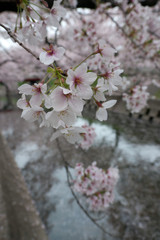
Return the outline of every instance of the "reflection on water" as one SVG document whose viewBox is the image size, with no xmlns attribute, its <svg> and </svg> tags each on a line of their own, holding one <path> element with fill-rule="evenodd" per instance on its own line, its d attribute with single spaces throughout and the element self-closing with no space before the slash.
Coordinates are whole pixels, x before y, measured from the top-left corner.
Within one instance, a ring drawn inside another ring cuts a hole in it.
<svg viewBox="0 0 160 240">
<path fill-rule="evenodd" d="M 97 161 L 101 167 L 106 168 L 111 165 L 115 165 L 119 167 L 120 171 L 120 180 L 117 187 L 116 196 L 114 204 L 107 210 L 105 219 L 101 222 L 108 231 L 119 235 L 119 240 L 126 240 L 143 239 L 148 240 L 153 239 L 160 240 L 160 227 L 159 223 L 160 215 L 160 208 L 159 204 L 160 194 L 160 190 L 159 186 L 160 182 L 160 150 L 159 145 L 155 142 L 153 132 L 151 132 L 149 142 L 148 138 L 144 141 L 146 131 L 149 135 L 149 129 L 143 128 L 143 142 L 133 127 L 129 127 L 120 125 L 120 129 L 108 125 L 102 125 L 98 123 L 91 123 L 97 132 L 97 137 L 94 144 L 90 150 L 86 152 L 75 148 L 61 139 L 61 143 L 64 150 L 66 160 L 73 166 L 77 162 L 81 161 L 88 166 L 93 161 Z M 50 240 L 70 240 L 74 239 L 81 240 L 95 239 L 102 240 L 106 239 L 108 240 L 117 239 L 105 235 L 86 217 L 75 201 L 66 182 L 66 174 L 61 162 L 60 156 L 55 142 L 51 143 L 49 140 L 51 134 L 50 130 L 44 129 L 39 129 L 37 125 L 32 125 L 20 119 L 17 113 L 11 112 L 8 118 L 8 122 L 4 121 L 4 116 L 0 115 L 0 125 L 15 156 L 17 163 L 22 170 L 27 183 L 33 198 L 35 200 L 41 216 L 47 227 Z M 86 123 L 86 121 L 79 119 L 77 126 Z"/>
<path fill-rule="evenodd" d="M 98 229 L 93 224 L 86 216 L 79 207 L 75 201 L 67 184 L 66 172 L 65 172 L 64 168 L 58 168 L 53 174 L 55 179 L 57 180 L 50 190 L 47 194 L 47 197 L 48 201 L 53 203 L 57 206 L 56 207 L 55 211 L 51 211 L 48 218 L 48 223 L 50 226 L 50 230 L 49 235 L 50 239 L 54 240 L 58 239 L 61 240 L 68 239 L 66 240 L 82 239 L 86 240 L 90 238 L 91 239 L 96 239 L 101 238 L 102 234 L 102 232 Z"/>
</svg>

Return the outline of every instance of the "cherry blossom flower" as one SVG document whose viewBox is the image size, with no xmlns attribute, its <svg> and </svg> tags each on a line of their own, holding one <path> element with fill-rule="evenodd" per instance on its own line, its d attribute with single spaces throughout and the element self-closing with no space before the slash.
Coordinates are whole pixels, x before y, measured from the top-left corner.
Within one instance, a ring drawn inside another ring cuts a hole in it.
<svg viewBox="0 0 160 240">
<path fill-rule="evenodd" d="M 33 122 L 37 120 L 41 117 L 41 115 L 45 114 L 44 111 L 45 110 L 41 107 L 37 106 L 32 106 L 28 108 L 23 110 L 21 117 L 25 119 L 26 121 Z"/>
<path fill-rule="evenodd" d="M 83 139 L 82 134 L 86 134 L 84 133 L 86 132 L 84 128 L 80 127 L 77 127 L 73 126 L 75 127 L 63 128 L 61 129 L 56 131 L 53 135 L 52 134 L 51 141 L 52 141 L 59 137 L 63 135 L 64 137 L 69 143 L 74 144 L 76 143 L 77 144 L 83 141 Z"/>
<path fill-rule="evenodd" d="M 45 65 L 49 65 L 53 63 L 55 61 L 56 61 L 60 60 L 63 56 L 65 52 L 65 49 L 62 47 L 58 47 L 54 46 L 53 48 L 53 44 L 52 46 L 51 44 L 49 49 L 43 49 L 43 51 L 41 52 L 39 57 L 41 62 L 45 64 Z"/>
<path fill-rule="evenodd" d="M 54 3 L 50 11 L 50 15 L 47 19 L 47 24 L 53 26 L 57 27 L 57 28 L 59 27 L 59 23 L 60 19 L 61 18 L 65 16 L 66 12 L 65 8 L 64 8 L 59 4 L 63 1 L 61 0 L 57 0 L 55 1 L 54 2 Z"/>
<path fill-rule="evenodd" d="M 43 42 L 47 34 L 46 25 L 47 24 L 43 21 L 33 22 L 27 21 L 23 26 L 23 28 L 19 29 L 18 33 L 17 34 L 20 41 L 28 43 L 30 45 L 36 45 Z"/>
<path fill-rule="evenodd" d="M 25 94 L 22 94 L 22 98 L 20 98 L 17 102 L 17 107 L 19 107 L 19 108 L 24 110 L 29 108 L 30 107 L 30 103 L 29 102 L 26 98 Z"/>
<path fill-rule="evenodd" d="M 132 112 L 130 113 L 137 113 L 141 111 L 147 104 L 147 102 L 149 98 L 150 94 L 147 91 L 147 86 L 135 86 L 132 90 L 131 95 L 130 95 L 126 93 L 123 94 L 123 100 L 126 101 L 127 107 L 128 110 Z"/>
<path fill-rule="evenodd" d="M 122 90 L 126 90 L 127 88 L 130 84 L 130 83 L 126 77 L 122 77 L 122 85 L 121 86 Z"/>
<path fill-rule="evenodd" d="M 101 67 L 101 72 L 102 72 L 101 76 L 103 77 L 105 81 L 104 82 L 104 86 L 107 91 L 108 91 L 109 95 L 113 95 L 112 94 L 113 91 L 117 91 L 118 89 L 117 85 L 118 86 L 121 86 L 122 84 L 122 79 L 120 75 L 123 71 L 123 70 L 118 68 L 118 66 L 114 66 L 113 64 L 108 65 L 108 63 L 103 63 Z"/>
<path fill-rule="evenodd" d="M 100 63 L 102 62 L 102 56 L 99 54 L 94 55 L 91 59 L 90 57 L 87 61 L 87 62 L 89 69 L 93 70 L 94 71 L 98 71 Z"/>
<path fill-rule="evenodd" d="M 96 29 L 95 26 L 96 28 L 95 20 L 91 20 L 90 18 L 88 22 L 87 19 L 82 17 L 81 21 L 81 25 L 77 28 L 75 28 L 73 34 L 74 40 L 82 44 L 83 42 L 84 46 L 86 44 L 95 44 L 97 39 L 96 33 Z"/>
<path fill-rule="evenodd" d="M 88 150 L 89 148 L 93 143 L 95 139 L 96 135 L 95 130 L 94 128 L 87 125 L 83 125 L 82 128 L 85 129 L 85 132 L 80 135 L 83 137 L 83 140 L 81 140 L 80 147 L 85 150 Z"/>
<path fill-rule="evenodd" d="M 114 106 L 116 104 L 117 100 L 110 100 L 106 102 L 102 103 L 98 102 L 96 102 L 99 107 L 96 113 L 96 117 L 99 121 L 103 121 L 107 120 L 108 116 L 107 110 L 105 110 Z"/>
<path fill-rule="evenodd" d="M 72 111 L 77 113 L 81 113 L 83 109 L 84 101 L 79 97 L 75 95 L 73 95 L 71 90 L 64 88 L 58 86 L 51 94 L 50 96 L 52 100 L 52 107 L 53 107 L 55 111 L 61 111 L 65 110 L 68 106 L 72 109 Z"/>
<path fill-rule="evenodd" d="M 104 39 L 100 39 L 98 42 L 98 47 L 97 52 L 101 54 L 101 56 L 106 58 L 106 62 L 108 60 L 110 61 L 114 56 L 114 55 L 117 51 L 107 44 L 105 40 Z"/>
<path fill-rule="evenodd" d="M 92 145 L 96 135 L 94 130 L 95 129 L 86 125 L 85 125 L 81 127 L 75 127 L 77 126 L 62 128 L 58 130 L 52 135 L 51 140 L 52 141 L 59 137 L 63 135 L 68 142 L 72 144 L 79 144 L 76 146 L 80 146 L 81 148 L 86 150 Z"/>
<path fill-rule="evenodd" d="M 98 102 L 103 101 L 107 100 L 106 99 L 104 95 L 104 93 L 106 89 L 104 86 L 106 86 L 104 84 L 104 80 L 105 79 L 102 78 L 98 79 L 98 82 L 95 88 L 94 89 L 94 97 Z"/>
<path fill-rule="evenodd" d="M 75 179 L 73 183 L 73 189 L 78 192 L 86 196 L 87 200 L 88 203 L 91 209 L 91 210 L 98 211 L 102 211 L 104 210 L 113 202 L 114 198 L 114 189 L 119 177 L 118 170 L 117 168 L 109 168 L 108 171 L 101 169 L 96 166 L 96 162 L 93 162 L 91 166 L 88 166 L 85 170 L 82 163 L 80 163 L 76 164 L 75 171 Z"/>
<path fill-rule="evenodd" d="M 30 98 L 30 103 L 31 105 L 35 105 L 40 106 L 42 102 L 42 101 L 44 98 L 44 96 L 47 90 L 47 85 L 45 84 L 40 83 L 36 83 L 32 86 L 28 84 L 24 84 L 18 88 L 20 94 L 31 95 L 32 95 L 31 100 Z"/>
<path fill-rule="evenodd" d="M 52 127 L 57 129 L 58 128 L 61 126 L 64 128 L 67 127 L 72 127 L 76 120 L 76 115 L 69 107 L 68 109 L 58 112 L 57 112 L 54 110 L 51 111 L 46 114 L 46 120 L 50 123 L 50 127 L 51 125 Z"/>
<path fill-rule="evenodd" d="M 69 69 L 67 73 L 68 75 L 67 80 L 66 78 L 66 83 L 69 84 L 70 88 L 75 94 L 83 99 L 90 99 L 93 94 L 93 92 L 90 85 L 96 80 L 97 76 L 95 73 L 91 72 L 87 72 L 87 65 L 88 64 L 84 63 L 77 67 L 75 71 L 74 71 L 71 69 Z"/>
</svg>

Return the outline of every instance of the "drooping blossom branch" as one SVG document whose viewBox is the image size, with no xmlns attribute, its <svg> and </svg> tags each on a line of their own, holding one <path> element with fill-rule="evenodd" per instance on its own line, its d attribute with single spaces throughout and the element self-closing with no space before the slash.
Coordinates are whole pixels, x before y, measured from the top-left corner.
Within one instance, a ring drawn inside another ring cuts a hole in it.
<svg viewBox="0 0 160 240">
<path fill-rule="evenodd" d="M 56 139 L 57 146 L 62 160 L 64 164 L 67 176 L 67 179 L 68 185 L 70 189 L 72 194 L 78 205 L 85 214 L 98 228 L 102 230 L 102 232 L 112 237 L 118 238 L 119 237 L 107 231 L 96 221 L 101 220 L 101 217 L 100 219 L 96 219 L 91 216 L 88 211 L 84 208 L 79 199 L 75 193 L 75 191 L 73 189 L 73 178 L 69 170 L 69 165 L 64 156 L 59 139 Z"/>
<path fill-rule="evenodd" d="M 9 29 L 11 28 L 9 28 L 4 25 L 0 23 L 0 26 L 4 29 L 5 29 L 9 36 L 17 43 L 24 49 L 29 53 L 35 58 L 39 61 L 39 57 L 35 54 L 27 47 L 21 42 L 17 39 L 16 35 Z"/>
</svg>

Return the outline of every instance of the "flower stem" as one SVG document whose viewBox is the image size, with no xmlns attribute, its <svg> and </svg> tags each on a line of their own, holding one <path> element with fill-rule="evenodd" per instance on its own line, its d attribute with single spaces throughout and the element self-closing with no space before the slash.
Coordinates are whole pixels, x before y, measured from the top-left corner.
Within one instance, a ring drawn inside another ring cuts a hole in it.
<svg viewBox="0 0 160 240">
<path fill-rule="evenodd" d="M 89 58 L 94 55 L 98 53 L 95 52 L 93 53 L 88 56 L 83 60 L 75 67 L 72 69 L 75 70 L 77 68 L 84 62 Z"/>
<path fill-rule="evenodd" d="M 42 7 L 39 5 L 32 2 L 29 3 L 40 8 L 44 10 L 50 11 L 48 10 L 50 9 Z"/>
<path fill-rule="evenodd" d="M 30 6 L 35 13 L 40 17 L 41 20 L 42 18 L 42 16 L 31 6 Z"/>
</svg>

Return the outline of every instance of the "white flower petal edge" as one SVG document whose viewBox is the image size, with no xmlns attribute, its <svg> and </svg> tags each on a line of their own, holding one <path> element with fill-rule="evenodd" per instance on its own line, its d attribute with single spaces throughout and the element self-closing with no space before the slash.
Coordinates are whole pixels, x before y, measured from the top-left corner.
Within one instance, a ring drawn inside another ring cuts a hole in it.
<svg viewBox="0 0 160 240">
<path fill-rule="evenodd" d="M 116 104 L 117 100 L 110 100 L 108 101 L 103 103 L 102 106 L 106 109 L 110 108 L 114 106 Z"/>
</svg>

